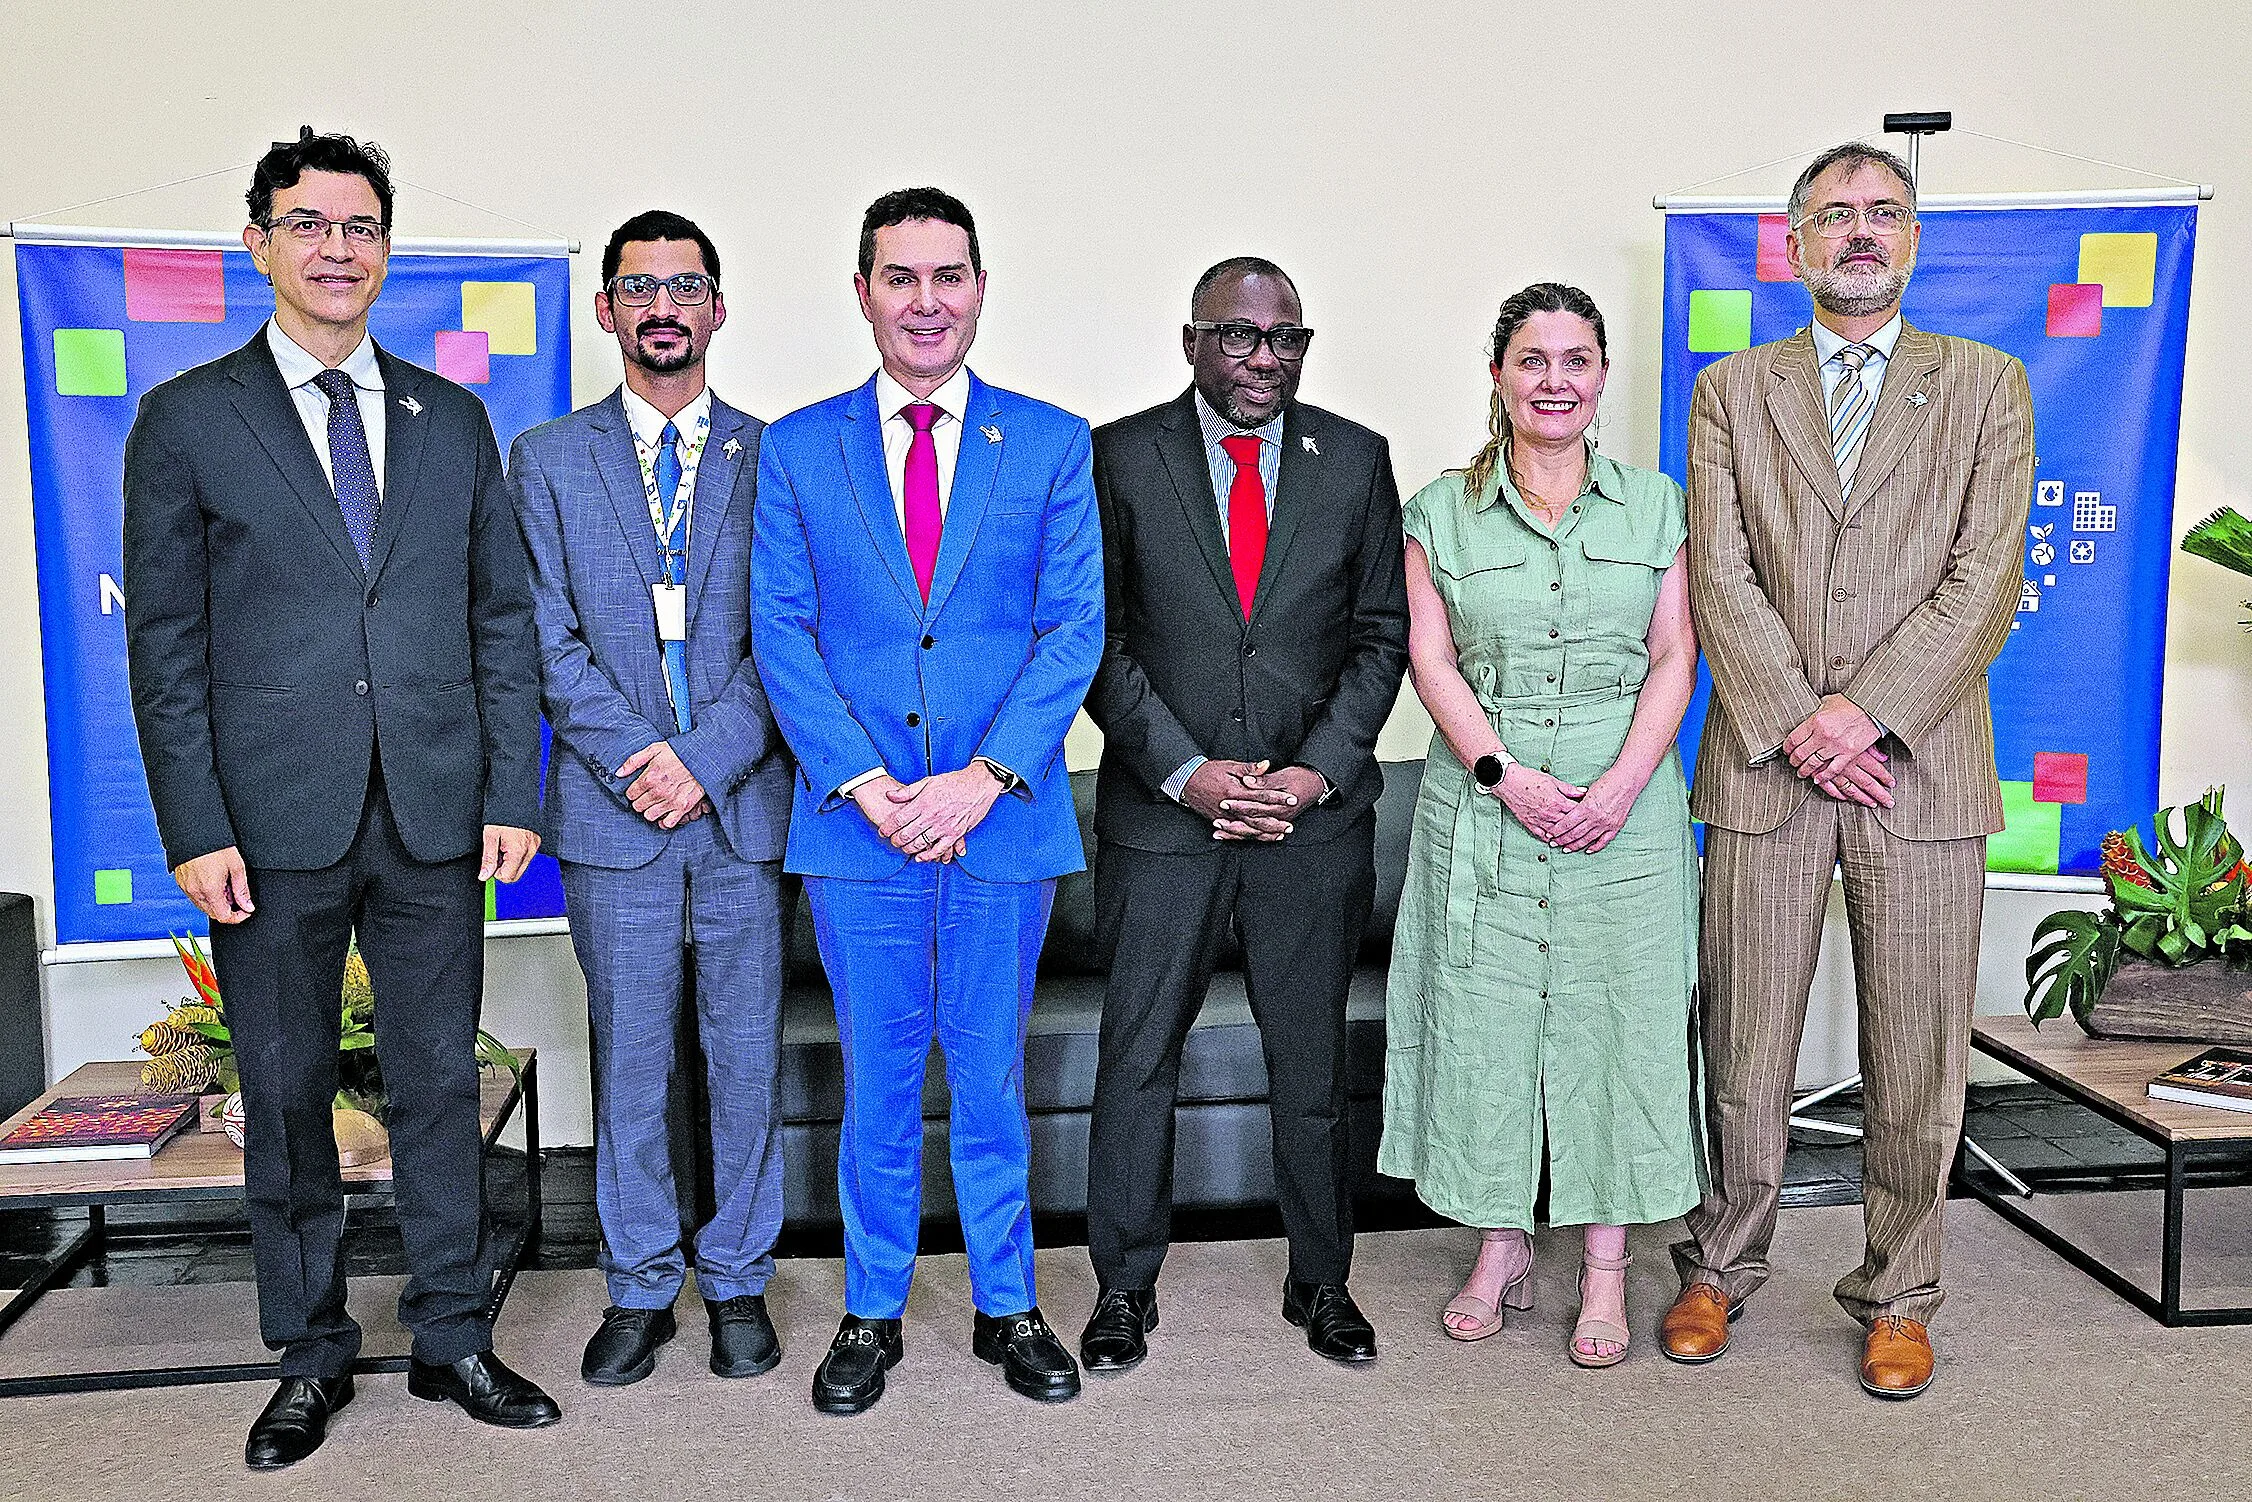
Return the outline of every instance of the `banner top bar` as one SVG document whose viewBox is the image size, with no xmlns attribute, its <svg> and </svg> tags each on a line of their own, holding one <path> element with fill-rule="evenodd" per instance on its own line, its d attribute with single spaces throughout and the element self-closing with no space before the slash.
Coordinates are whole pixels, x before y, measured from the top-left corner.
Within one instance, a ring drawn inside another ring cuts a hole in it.
<svg viewBox="0 0 2252 1502">
<path fill-rule="evenodd" d="M 1919 213 L 1958 210 L 2010 210 L 2091 207 L 2188 206 L 2214 197 L 2213 186 L 2202 184 L 2193 186 L 2152 186 L 2135 188 L 1970 194 L 1934 194 L 1922 196 L 1917 205 Z M 1785 195 L 1729 195 L 1699 196 L 1657 194 L 1652 207 L 1667 212 L 1780 214 L 1788 207 Z"/>
<path fill-rule="evenodd" d="M 5 225 L 4 235 L 22 242 L 149 248 L 242 249 L 241 234 L 209 230 L 153 230 L 16 222 Z M 440 255 L 466 254 L 564 257 L 580 253 L 580 241 L 559 239 L 506 239 L 425 237 L 396 239 L 391 242 L 392 253 Z"/>
</svg>

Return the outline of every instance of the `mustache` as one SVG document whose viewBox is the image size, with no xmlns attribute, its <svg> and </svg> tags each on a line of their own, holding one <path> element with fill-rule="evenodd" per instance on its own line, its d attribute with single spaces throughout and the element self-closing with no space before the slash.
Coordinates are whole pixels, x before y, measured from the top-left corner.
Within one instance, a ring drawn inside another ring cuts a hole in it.
<svg viewBox="0 0 2252 1502">
<path fill-rule="evenodd" d="M 636 332 L 637 336 L 644 337 L 654 332 L 671 332 L 687 338 L 690 332 L 685 325 L 670 319 L 650 319 L 637 325 Z"/>
<path fill-rule="evenodd" d="M 1847 241 L 1839 250 L 1833 259 L 1833 266 L 1842 266 L 1848 258 L 1859 255 L 1874 255 L 1880 265 L 1889 267 L 1891 258 L 1880 241 L 1870 237 L 1855 237 Z"/>
</svg>

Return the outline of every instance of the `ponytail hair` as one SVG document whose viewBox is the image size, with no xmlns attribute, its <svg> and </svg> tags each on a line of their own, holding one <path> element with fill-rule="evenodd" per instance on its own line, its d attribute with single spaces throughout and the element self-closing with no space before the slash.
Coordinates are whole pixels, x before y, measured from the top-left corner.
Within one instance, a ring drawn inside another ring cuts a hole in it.
<svg viewBox="0 0 2252 1502">
<path fill-rule="evenodd" d="M 1593 327 L 1599 351 L 1607 361 L 1607 340 L 1603 317 L 1590 296 L 1579 288 L 1556 282 L 1537 282 L 1513 294 L 1500 305 L 1490 342 L 1490 364 L 1500 365 L 1512 339 L 1534 313 L 1561 312 L 1581 317 Z M 1510 462 L 1513 436 L 1497 379 L 1490 396 L 1488 440 L 1463 471 L 1465 497 L 1474 500 Z"/>
</svg>

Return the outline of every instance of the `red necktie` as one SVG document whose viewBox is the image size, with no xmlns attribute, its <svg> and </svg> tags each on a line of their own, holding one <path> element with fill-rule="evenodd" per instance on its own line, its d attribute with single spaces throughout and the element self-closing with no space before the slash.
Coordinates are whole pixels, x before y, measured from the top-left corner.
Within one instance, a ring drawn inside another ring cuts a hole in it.
<svg viewBox="0 0 2252 1502">
<path fill-rule="evenodd" d="M 903 472 L 903 529 L 910 562 L 924 601 L 928 600 L 942 528 L 935 443 L 931 431 L 940 409 L 932 403 L 910 403 L 901 410 L 913 430 Z"/>
<path fill-rule="evenodd" d="M 1250 619 L 1269 534 L 1265 492 L 1259 468 L 1260 439 L 1254 435 L 1236 435 L 1223 438 L 1220 445 L 1237 466 L 1228 494 L 1228 543 L 1231 567 L 1245 620 Z"/>
</svg>

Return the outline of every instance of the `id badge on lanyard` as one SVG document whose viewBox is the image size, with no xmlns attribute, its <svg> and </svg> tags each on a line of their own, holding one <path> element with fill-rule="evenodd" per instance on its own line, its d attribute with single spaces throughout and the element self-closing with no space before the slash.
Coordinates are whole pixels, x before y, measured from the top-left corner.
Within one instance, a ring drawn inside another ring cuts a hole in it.
<svg viewBox="0 0 2252 1502">
<path fill-rule="evenodd" d="M 651 590 L 659 639 L 663 642 L 686 641 L 686 589 L 684 585 L 659 582 L 651 586 Z"/>
</svg>

